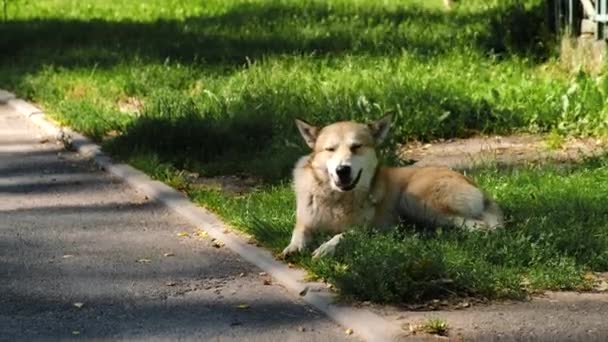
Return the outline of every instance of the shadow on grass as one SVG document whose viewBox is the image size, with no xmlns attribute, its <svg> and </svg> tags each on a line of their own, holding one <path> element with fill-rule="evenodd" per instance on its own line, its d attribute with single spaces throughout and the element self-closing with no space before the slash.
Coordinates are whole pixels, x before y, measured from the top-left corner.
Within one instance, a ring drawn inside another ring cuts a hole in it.
<svg viewBox="0 0 608 342">
<path fill-rule="evenodd" d="M 319 126 L 342 120 L 353 120 L 368 122 L 382 116 L 384 111 L 366 112 L 353 103 L 347 104 L 333 112 L 313 109 L 312 113 L 321 113 L 314 116 L 297 95 L 298 89 L 293 90 L 293 96 L 286 95 L 278 98 L 272 89 L 256 89 L 258 106 L 253 107 L 244 102 L 233 106 L 237 111 L 225 108 L 203 108 L 198 104 L 177 94 L 167 93 L 154 98 L 154 102 L 146 107 L 141 115 L 128 124 L 120 136 L 106 143 L 105 148 L 124 159 L 151 155 L 155 161 L 179 170 L 193 171 L 205 176 L 245 174 L 262 180 L 266 183 L 279 183 L 289 179 L 292 168 L 298 158 L 309 153 L 296 129 L 293 121 L 296 114 Z M 398 146 L 396 140 L 423 139 L 434 137 L 465 137 L 471 134 L 523 126 L 523 114 L 502 108 L 495 108 L 488 101 L 464 96 L 451 96 L 445 89 L 413 89 L 401 88 L 391 90 L 391 96 L 406 101 L 404 105 L 420 112 L 395 112 L 391 137 L 397 137 L 382 149 L 388 163 L 393 164 L 398 162 L 394 148 Z M 450 113 L 449 118 L 441 117 L 445 113 Z"/>
<path fill-rule="evenodd" d="M 464 10 L 450 13 L 420 8 L 414 6 L 389 8 L 378 6 L 335 6 L 318 2 L 303 4 L 244 3 L 236 5 L 223 14 L 187 18 L 183 21 L 173 20 L 160 20 L 148 23 L 123 21 L 48 19 L 14 20 L 0 23 L 0 50 L 5 51 L 0 58 L 4 63 L 13 64 L 16 59 L 20 67 L 32 71 L 44 65 L 62 67 L 107 67 L 128 61 L 160 62 L 171 61 L 233 65 L 242 65 L 247 61 L 274 54 L 359 54 L 386 55 L 404 50 L 428 57 L 471 46 L 489 53 L 518 54 L 543 59 L 551 52 L 547 45 L 540 44 L 549 37 L 544 22 L 544 5 L 537 1 L 535 6 L 522 6 L 516 1 L 482 10 Z"/>
</svg>

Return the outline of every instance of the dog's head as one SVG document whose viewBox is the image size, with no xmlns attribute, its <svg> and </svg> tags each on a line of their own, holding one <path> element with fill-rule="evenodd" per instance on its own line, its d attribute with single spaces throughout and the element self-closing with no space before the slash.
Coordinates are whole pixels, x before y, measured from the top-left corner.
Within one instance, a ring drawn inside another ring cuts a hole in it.
<svg viewBox="0 0 608 342">
<path fill-rule="evenodd" d="M 329 183 L 332 189 L 342 192 L 350 191 L 360 186 L 369 187 L 376 171 L 378 161 L 376 153 L 376 148 L 386 137 L 390 128 L 391 116 L 387 115 L 374 123 L 364 124 L 348 121 L 335 123 L 321 128 L 316 127 L 304 121 L 296 119 L 296 124 L 300 133 L 309 147 L 313 148 L 313 155 L 311 161 L 316 172 L 320 172 Z"/>
</svg>

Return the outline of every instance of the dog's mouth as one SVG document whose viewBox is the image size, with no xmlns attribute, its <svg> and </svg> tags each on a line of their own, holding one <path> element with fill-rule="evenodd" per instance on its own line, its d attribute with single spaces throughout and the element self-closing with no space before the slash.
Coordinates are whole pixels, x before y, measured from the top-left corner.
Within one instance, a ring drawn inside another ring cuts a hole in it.
<svg viewBox="0 0 608 342">
<path fill-rule="evenodd" d="M 336 186 L 342 191 L 350 191 L 354 189 L 357 185 L 361 177 L 362 172 L 362 168 L 358 173 L 357 176 L 351 183 L 347 184 L 343 184 L 339 182 L 336 183 Z"/>
</svg>

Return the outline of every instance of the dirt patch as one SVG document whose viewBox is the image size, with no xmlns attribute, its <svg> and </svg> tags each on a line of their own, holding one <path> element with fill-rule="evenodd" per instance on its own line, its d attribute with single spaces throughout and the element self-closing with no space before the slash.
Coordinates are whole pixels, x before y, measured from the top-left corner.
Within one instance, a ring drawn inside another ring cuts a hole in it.
<svg viewBox="0 0 608 342">
<path fill-rule="evenodd" d="M 568 138 L 556 141 L 549 136 L 533 135 L 516 135 L 508 136 L 475 137 L 467 139 L 453 139 L 433 142 L 424 144 L 416 142 L 403 145 L 399 151 L 399 155 L 402 159 L 415 161 L 415 165 L 422 166 L 445 166 L 457 169 L 468 169 L 491 164 L 508 165 L 520 165 L 534 163 L 557 162 L 576 162 L 588 158 L 608 153 L 608 139 L 592 138 Z"/>
<path fill-rule="evenodd" d="M 120 112 L 134 116 L 138 116 L 142 110 L 144 105 L 142 100 L 136 97 L 126 97 L 118 100 L 117 105 Z"/>
<path fill-rule="evenodd" d="M 411 328 L 431 319 L 439 319 L 445 321 L 448 327 L 448 339 L 458 341 L 496 341 L 605 341 L 608 336 L 608 316 L 604 313 L 608 305 L 608 293 L 548 292 L 541 296 L 536 296 L 527 301 L 507 301 L 491 303 L 470 302 L 466 308 L 450 308 L 428 311 L 416 311 L 388 306 L 370 305 L 372 310 L 388 318 L 398 321 L 406 333 L 413 337 L 424 338 Z"/>
</svg>

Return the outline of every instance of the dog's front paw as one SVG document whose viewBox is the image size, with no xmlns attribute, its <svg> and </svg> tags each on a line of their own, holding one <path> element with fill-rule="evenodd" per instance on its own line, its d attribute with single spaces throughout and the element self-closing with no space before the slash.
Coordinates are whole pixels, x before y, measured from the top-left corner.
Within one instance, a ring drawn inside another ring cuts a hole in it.
<svg viewBox="0 0 608 342">
<path fill-rule="evenodd" d="M 329 241 L 319 246 L 312 254 L 312 258 L 315 259 L 328 256 L 333 256 L 335 253 L 336 248 L 336 244 L 330 243 L 333 241 Z"/>
<path fill-rule="evenodd" d="M 335 253 L 337 247 L 343 237 L 343 233 L 334 236 L 333 238 L 319 246 L 312 254 L 313 259 L 316 259 L 322 257 L 329 256 L 333 256 Z"/>
<path fill-rule="evenodd" d="M 290 243 L 282 252 L 280 256 L 283 258 L 285 258 L 295 253 L 301 252 L 305 249 L 304 248 L 303 244 L 298 244 Z"/>
</svg>

